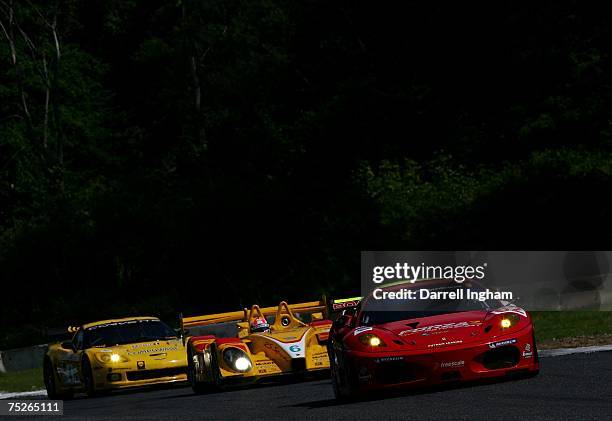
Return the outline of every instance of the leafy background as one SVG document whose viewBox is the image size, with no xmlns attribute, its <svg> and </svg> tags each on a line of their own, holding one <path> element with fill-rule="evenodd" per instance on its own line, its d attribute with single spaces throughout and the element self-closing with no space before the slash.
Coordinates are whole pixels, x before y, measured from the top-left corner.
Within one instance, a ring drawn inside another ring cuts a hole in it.
<svg viewBox="0 0 612 421">
<path fill-rule="evenodd" d="M 290 300 L 314 299 L 321 294 L 344 295 L 357 290 L 360 249 L 595 249 L 609 246 L 612 126 L 612 87 L 610 15 L 603 6 L 574 1 L 542 2 L 401 2 L 240 0 L 1 0 L 0 7 L 0 279 L 2 287 L 0 349 L 42 340 L 46 328 L 125 314 L 150 313 L 173 319 L 178 311 L 194 314 Z"/>
</svg>

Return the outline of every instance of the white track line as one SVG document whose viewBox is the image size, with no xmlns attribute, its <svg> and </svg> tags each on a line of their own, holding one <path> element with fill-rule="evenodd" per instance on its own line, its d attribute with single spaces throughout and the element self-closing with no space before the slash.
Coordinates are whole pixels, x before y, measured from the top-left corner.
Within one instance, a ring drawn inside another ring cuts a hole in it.
<svg viewBox="0 0 612 421">
<path fill-rule="evenodd" d="M 564 348 L 544 350 L 539 350 L 539 357 L 552 357 L 568 355 L 575 354 L 587 353 L 608 351 L 612 351 L 612 345 L 604 345 L 602 346 L 592 346 L 572 348 Z"/>
<path fill-rule="evenodd" d="M 34 396 L 47 397 L 47 393 L 46 390 L 42 389 L 40 390 L 31 391 L 23 392 L 4 392 L 0 391 L 0 399 L 7 399 L 14 398 L 29 397 Z"/>
</svg>

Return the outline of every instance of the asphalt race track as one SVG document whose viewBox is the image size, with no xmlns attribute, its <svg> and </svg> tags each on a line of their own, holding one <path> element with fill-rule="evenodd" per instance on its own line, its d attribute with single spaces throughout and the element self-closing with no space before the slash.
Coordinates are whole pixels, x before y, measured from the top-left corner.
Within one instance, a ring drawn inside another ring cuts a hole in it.
<svg viewBox="0 0 612 421">
<path fill-rule="evenodd" d="M 135 420 L 142 419 L 216 419 L 220 420 L 241 419 L 325 420 L 458 419 L 472 420 L 481 419 L 612 419 L 612 352 L 595 353 L 543 358 L 540 376 L 525 380 L 511 381 L 400 394 L 395 396 L 380 396 L 364 402 L 338 404 L 334 399 L 330 381 L 324 380 L 285 384 L 266 385 L 199 396 L 193 395 L 189 387 L 177 387 L 164 389 L 118 393 L 94 399 L 79 398 L 65 402 L 63 419 L 94 417 Z"/>
</svg>

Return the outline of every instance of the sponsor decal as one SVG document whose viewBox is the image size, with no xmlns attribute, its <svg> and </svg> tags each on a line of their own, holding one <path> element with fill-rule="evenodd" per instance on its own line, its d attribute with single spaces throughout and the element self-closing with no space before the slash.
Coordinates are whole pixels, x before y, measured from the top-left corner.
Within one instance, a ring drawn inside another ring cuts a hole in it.
<svg viewBox="0 0 612 421">
<path fill-rule="evenodd" d="M 354 336 L 355 336 L 359 334 L 367 331 L 371 331 L 372 329 L 372 327 L 359 327 L 354 330 Z"/>
<path fill-rule="evenodd" d="M 454 340 L 456 341 L 451 341 L 438 343 L 430 344 L 427 346 L 430 348 L 444 346 L 456 344 L 459 344 L 463 342 L 463 340 Z"/>
<path fill-rule="evenodd" d="M 141 323 L 152 322 L 156 322 L 159 320 L 153 319 L 143 319 L 141 320 L 133 320 L 117 322 L 110 322 L 102 324 L 91 326 L 85 329 L 89 331 L 107 327 L 112 326 L 119 326 L 135 324 Z"/>
<path fill-rule="evenodd" d="M 482 325 L 481 321 L 476 320 L 474 321 L 468 321 L 453 323 L 440 324 L 422 327 L 413 329 L 405 330 L 399 333 L 400 336 L 410 335 L 416 333 L 422 333 L 423 336 L 427 336 L 427 334 L 439 331 L 448 330 L 458 328 L 465 328 Z"/>
<path fill-rule="evenodd" d="M 269 343 L 265 343 L 264 346 L 267 349 L 271 351 L 277 355 L 279 357 L 284 360 L 288 360 L 291 358 L 287 358 L 286 355 L 282 352 L 280 348 L 274 344 Z"/>
<path fill-rule="evenodd" d="M 527 343 L 524 348 L 524 350 L 522 354 L 523 358 L 527 359 L 531 358 L 533 354 L 531 351 L 531 345 L 528 343 Z"/>
<path fill-rule="evenodd" d="M 344 300 L 336 301 L 332 303 L 332 308 L 334 311 L 349 308 L 355 307 L 359 304 L 360 298 L 356 298 L 354 299 L 348 299 Z"/>
<path fill-rule="evenodd" d="M 507 340 L 496 342 L 490 343 L 488 344 L 489 348 L 494 349 L 503 346 L 514 344 L 517 342 L 517 339 L 513 339 L 515 338 Z"/>
<path fill-rule="evenodd" d="M 371 375 L 366 367 L 362 366 L 359 371 L 358 376 L 360 382 L 368 382 L 372 377 L 372 375 Z"/>
<path fill-rule="evenodd" d="M 57 368 L 57 372 L 59 376 L 65 384 L 74 385 L 81 383 L 79 373 L 77 367 L 73 364 L 67 364 L 64 362 L 60 362 Z"/>
<path fill-rule="evenodd" d="M 457 361 L 453 361 L 441 362 L 440 365 L 441 368 L 451 368 L 462 367 L 465 365 L 465 361 L 464 360 L 461 360 Z"/>
<path fill-rule="evenodd" d="M 175 351 L 179 348 L 176 346 L 172 346 L 168 347 L 162 347 L 158 348 L 144 349 L 137 351 L 127 351 L 127 355 L 133 356 L 152 353 L 163 353 L 169 351 Z"/>
<path fill-rule="evenodd" d="M 264 337 L 273 342 L 276 346 L 272 347 L 271 343 L 265 343 L 265 347 L 271 350 L 281 357 L 281 358 L 286 359 L 283 354 L 285 353 L 288 354 L 289 358 L 304 358 L 302 351 L 306 349 L 306 334 L 307 330 L 305 330 L 299 342 L 295 341 L 287 343 L 282 340 L 272 337 L 273 336 L 253 335 L 254 336 L 259 336 Z M 284 352 L 284 353 L 280 351 L 281 348 Z"/>
<path fill-rule="evenodd" d="M 400 356 L 392 356 L 388 357 L 383 357 L 375 359 L 375 362 L 378 363 L 393 361 L 403 361 L 404 359 L 404 357 Z"/>
<path fill-rule="evenodd" d="M 264 374 L 274 370 L 275 366 L 274 362 L 267 360 L 261 360 L 259 361 L 255 361 L 256 368 L 259 374 Z"/>
</svg>

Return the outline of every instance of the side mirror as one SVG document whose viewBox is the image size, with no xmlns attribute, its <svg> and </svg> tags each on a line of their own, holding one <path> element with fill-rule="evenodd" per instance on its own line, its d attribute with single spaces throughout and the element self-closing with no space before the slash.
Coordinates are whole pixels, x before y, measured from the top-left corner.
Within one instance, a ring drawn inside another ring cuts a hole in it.
<svg viewBox="0 0 612 421">
<path fill-rule="evenodd" d="M 64 349 L 74 351 L 74 347 L 72 341 L 68 340 L 61 342 L 61 348 Z"/>
</svg>

